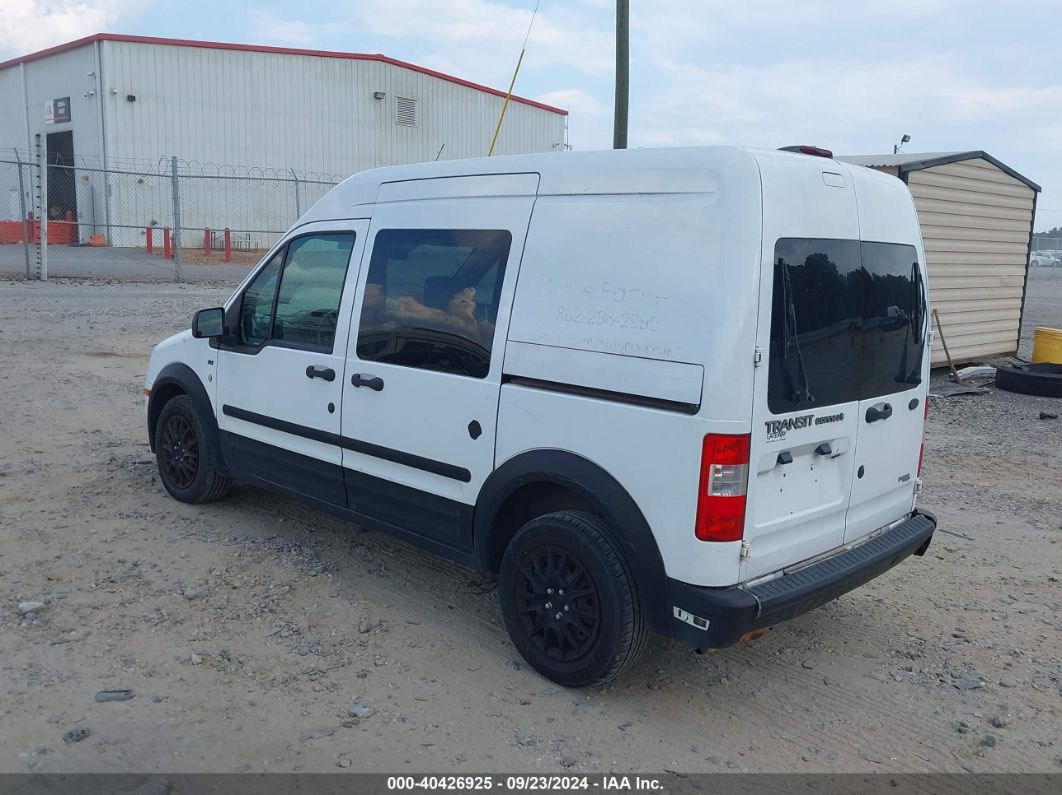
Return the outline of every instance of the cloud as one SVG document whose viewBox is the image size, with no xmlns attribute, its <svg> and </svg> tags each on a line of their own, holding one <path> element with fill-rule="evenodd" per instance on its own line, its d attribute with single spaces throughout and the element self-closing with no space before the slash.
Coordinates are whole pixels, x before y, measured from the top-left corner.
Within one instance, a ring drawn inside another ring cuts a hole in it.
<svg viewBox="0 0 1062 795">
<path fill-rule="evenodd" d="M 606 104 L 589 92 L 580 88 L 570 88 L 551 91 L 533 97 L 538 101 L 568 110 L 569 114 L 566 121 L 568 133 L 567 138 L 568 143 L 581 149 L 604 147 L 603 141 L 611 142 L 612 118 L 612 106 Z"/>
<path fill-rule="evenodd" d="M 533 98 L 540 102 L 565 109 L 582 117 L 591 119 L 600 117 L 611 110 L 591 94 L 583 89 L 574 88 L 555 90 L 538 95 Z"/>
<path fill-rule="evenodd" d="M 730 0 L 654 0 L 650 3 L 632 4 L 631 21 L 633 36 L 642 40 L 647 52 L 663 52 L 675 56 L 687 54 L 702 58 L 723 47 L 739 58 L 761 60 L 775 52 L 790 50 L 832 38 L 834 46 L 847 46 L 847 39 L 865 46 L 869 43 L 863 36 L 848 37 L 849 31 L 891 30 L 901 31 L 906 27 L 961 5 L 960 0 L 861 0 L 857 2 L 838 2 L 834 0 L 758 0 L 754 2 L 734 2 Z M 889 47 L 902 46 L 911 36 L 887 36 Z"/>
<path fill-rule="evenodd" d="M 89 2 L 73 0 L 0 0 L 0 53 L 12 56 L 25 54 L 106 30 L 114 24 L 125 12 L 134 8 L 141 11 L 145 3 L 134 0 L 93 0 Z"/>
<path fill-rule="evenodd" d="M 250 26 L 248 37 L 257 43 L 285 46 L 313 47 L 324 30 L 334 30 L 334 26 L 312 24 L 299 20 L 285 19 L 268 10 L 252 10 L 248 16 Z"/>
<path fill-rule="evenodd" d="M 660 87 L 638 100 L 639 141 L 700 143 L 718 139 L 772 146 L 787 143 L 818 143 L 831 147 L 842 142 L 884 150 L 901 132 L 939 136 L 945 149 L 963 147 L 980 148 L 1010 130 L 1016 119 L 1033 117 L 1039 108 L 1062 105 L 1062 84 L 1039 87 L 1014 87 L 992 83 L 971 73 L 965 65 L 946 55 L 927 55 L 921 58 L 869 62 L 826 58 L 776 62 L 758 66 L 697 66 L 690 63 L 661 60 L 653 65 Z"/>
<path fill-rule="evenodd" d="M 668 146 L 730 143 L 771 148 L 790 144 L 817 144 L 845 154 L 886 153 L 904 132 L 915 139 L 905 149 L 912 152 L 984 149 L 1045 187 L 1062 185 L 1062 168 L 1057 163 L 1062 147 L 1062 80 L 1047 71 L 1034 74 L 983 68 L 979 60 L 960 52 L 942 50 L 915 56 L 861 59 L 856 56 L 767 59 L 760 64 L 707 63 L 690 59 L 652 58 L 645 68 L 653 80 L 652 88 L 632 93 L 631 146 Z M 1046 189 L 1037 228 L 1060 219 L 1043 211 L 1060 207 Z M 592 146 L 608 146 L 607 130 L 600 131 Z M 983 49 L 980 54 L 991 61 L 992 54 Z"/>
<path fill-rule="evenodd" d="M 316 38 L 314 29 L 307 23 L 300 20 L 282 19 L 272 12 L 255 10 L 246 17 L 251 23 L 250 37 L 260 44 L 265 45 L 290 45 L 294 47 L 310 47 Z"/>
<path fill-rule="evenodd" d="M 411 39 L 426 45 L 426 54 L 419 59 L 428 65 L 462 74 L 494 85 L 509 79 L 531 20 L 532 8 L 517 8 L 496 0 L 448 0 L 444 3 L 433 0 L 359 0 L 348 6 L 359 30 L 400 41 L 407 50 Z M 533 70 L 557 65 L 574 72 L 598 77 L 612 74 L 614 40 L 611 27 L 600 25 L 601 19 L 588 16 L 588 7 L 582 2 L 544 4 L 534 21 L 523 68 Z"/>
</svg>

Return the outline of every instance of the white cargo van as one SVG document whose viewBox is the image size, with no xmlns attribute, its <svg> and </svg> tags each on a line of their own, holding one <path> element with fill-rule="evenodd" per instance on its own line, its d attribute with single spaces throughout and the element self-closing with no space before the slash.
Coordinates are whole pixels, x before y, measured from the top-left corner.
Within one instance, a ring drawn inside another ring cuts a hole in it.
<svg viewBox="0 0 1062 795">
<path fill-rule="evenodd" d="M 223 308 L 198 311 L 189 330 L 162 342 L 152 353 L 146 379 L 148 430 L 164 486 L 179 501 L 204 502 L 224 496 L 233 479 L 296 495 L 369 528 L 386 531 L 485 572 L 497 573 L 504 621 L 517 649 L 534 668 L 555 682 L 576 687 L 609 679 L 637 658 L 650 631 L 703 648 L 727 646 L 853 589 L 928 546 L 937 521 L 916 508 L 930 360 L 923 250 L 912 198 L 900 180 L 818 155 L 726 147 L 549 154 L 393 167 L 356 174 L 321 199 L 262 260 Z"/>
</svg>

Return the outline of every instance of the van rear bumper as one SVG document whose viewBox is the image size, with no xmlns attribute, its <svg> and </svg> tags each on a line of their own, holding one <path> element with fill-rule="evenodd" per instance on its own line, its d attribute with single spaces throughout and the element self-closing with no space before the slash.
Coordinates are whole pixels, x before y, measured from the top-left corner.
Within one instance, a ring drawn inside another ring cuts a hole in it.
<svg viewBox="0 0 1062 795">
<path fill-rule="evenodd" d="M 811 610 L 858 587 L 893 567 L 912 554 L 924 554 L 937 526 L 936 517 L 924 511 L 915 511 L 905 521 L 865 543 L 788 574 L 748 587 L 715 588 L 691 585 L 673 579 L 669 580 L 672 609 L 672 635 L 677 639 L 699 648 L 721 648 L 734 644 L 747 633 L 779 623 Z"/>
</svg>

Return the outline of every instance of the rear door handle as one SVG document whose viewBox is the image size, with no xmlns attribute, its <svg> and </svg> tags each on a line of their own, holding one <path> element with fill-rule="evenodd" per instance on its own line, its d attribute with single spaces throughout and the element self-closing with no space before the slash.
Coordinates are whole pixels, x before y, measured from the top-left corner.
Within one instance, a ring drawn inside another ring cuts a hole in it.
<svg viewBox="0 0 1062 795">
<path fill-rule="evenodd" d="M 319 378 L 328 382 L 334 381 L 336 376 L 334 369 L 323 367 L 317 367 L 312 365 L 307 367 L 305 372 L 307 377 L 311 379 Z"/>
<path fill-rule="evenodd" d="M 865 415 L 866 423 L 872 423 L 887 419 L 892 416 L 892 406 L 888 403 L 879 403 L 868 408 Z"/>
<path fill-rule="evenodd" d="M 384 386 L 384 382 L 382 378 L 369 375 L 370 374 L 354 374 L 351 378 L 351 382 L 352 386 L 359 388 L 363 386 L 377 392 L 383 391 Z"/>
</svg>

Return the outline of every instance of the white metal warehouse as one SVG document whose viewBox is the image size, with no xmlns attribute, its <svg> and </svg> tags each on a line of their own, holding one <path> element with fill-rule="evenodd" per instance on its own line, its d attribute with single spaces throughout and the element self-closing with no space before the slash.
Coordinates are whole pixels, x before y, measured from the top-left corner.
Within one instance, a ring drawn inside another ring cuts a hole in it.
<svg viewBox="0 0 1062 795">
<path fill-rule="evenodd" d="M 954 362 L 968 362 L 1015 354 L 1018 349 L 1038 185 L 983 151 L 851 156 L 837 158 L 895 175 L 909 186 L 917 209 L 924 243 L 931 302 L 940 315 L 942 331 Z M 945 364 L 944 347 L 938 342 L 931 353 L 933 366 Z"/>
<path fill-rule="evenodd" d="M 504 100 L 504 92 L 378 54 L 361 54 L 106 34 L 99 34 L 0 63 L 0 153 L 32 157 L 39 135 L 51 154 L 64 162 L 113 168 L 155 165 L 174 155 L 183 163 L 216 168 L 256 166 L 335 180 L 374 166 L 486 155 Z M 511 154 L 556 151 L 565 147 L 566 111 L 514 95 L 494 153 Z M 80 172 L 67 207 L 50 208 L 52 212 L 74 212 L 84 231 L 124 215 L 116 201 L 143 208 L 163 194 L 162 186 L 142 184 L 142 197 L 131 187 L 121 190 Z M 285 229 L 294 218 L 288 216 L 278 228 Z M 0 204 L 0 215 L 11 209 Z"/>
</svg>

